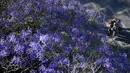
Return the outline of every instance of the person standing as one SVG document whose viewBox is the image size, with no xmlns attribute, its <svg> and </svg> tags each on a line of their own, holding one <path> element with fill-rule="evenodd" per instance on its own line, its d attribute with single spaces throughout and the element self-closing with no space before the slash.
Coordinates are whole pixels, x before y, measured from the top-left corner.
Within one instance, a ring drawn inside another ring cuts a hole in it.
<svg viewBox="0 0 130 73">
<path fill-rule="evenodd" d="M 116 19 L 113 19 L 109 21 L 108 34 L 108 36 L 114 36 L 116 33 Z"/>
</svg>

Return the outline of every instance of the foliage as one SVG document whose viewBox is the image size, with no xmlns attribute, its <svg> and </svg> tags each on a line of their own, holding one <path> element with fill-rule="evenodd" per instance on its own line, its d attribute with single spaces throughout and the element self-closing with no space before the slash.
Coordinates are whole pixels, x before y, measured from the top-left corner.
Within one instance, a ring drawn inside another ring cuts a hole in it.
<svg viewBox="0 0 130 73">
<path fill-rule="evenodd" d="M 3 11 L 2 15 L 0 15 L 0 24 L 1 28 L 0 35 L 1 33 L 0 44 L 0 60 L 1 70 L 6 73 L 21 71 L 19 72 L 41 73 L 76 73 L 80 72 L 83 73 L 90 72 L 94 73 L 103 71 L 103 73 L 125 73 L 130 72 L 130 66 L 129 61 L 127 58 L 127 54 L 123 53 L 124 54 L 121 53 L 115 54 L 105 42 L 106 36 L 97 32 L 91 25 L 92 24 L 88 21 L 89 17 L 89 15 L 86 11 L 86 10 L 80 2 L 72 0 L 18 0 L 20 1 L 15 1 L 11 3 L 13 4 L 8 5 L 7 10 Z"/>
</svg>

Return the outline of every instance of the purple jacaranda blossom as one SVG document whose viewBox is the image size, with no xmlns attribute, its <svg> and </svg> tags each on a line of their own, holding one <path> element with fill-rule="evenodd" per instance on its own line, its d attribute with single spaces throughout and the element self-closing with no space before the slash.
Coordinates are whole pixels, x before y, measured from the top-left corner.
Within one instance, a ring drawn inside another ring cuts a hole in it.
<svg viewBox="0 0 130 73">
<path fill-rule="evenodd" d="M 39 58 L 39 62 L 40 60 L 43 64 L 44 63 L 48 61 L 48 59 L 44 57 L 44 50 L 40 50 L 42 51 L 38 51 L 36 54 L 36 57 Z"/>
<path fill-rule="evenodd" d="M 48 42 L 49 42 L 50 38 L 51 37 L 47 34 L 45 35 L 41 35 L 39 39 L 39 41 L 43 42 L 41 43 Z"/>
<path fill-rule="evenodd" d="M 13 17 L 15 17 L 18 13 L 15 11 L 13 11 L 9 14 Z"/>
<path fill-rule="evenodd" d="M 15 17 L 10 17 L 12 18 L 8 19 L 9 22 L 15 22 Z"/>
<path fill-rule="evenodd" d="M 41 65 L 38 69 L 39 73 L 46 73 L 46 67 L 43 65 Z"/>
<path fill-rule="evenodd" d="M 26 50 L 27 55 L 29 56 L 31 60 L 35 60 L 37 57 L 37 50 L 35 50 L 31 48 L 30 48 Z"/>
<path fill-rule="evenodd" d="M 46 0 L 44 1 L 48 4 L 52 4 L 53 2 L 53 0 Z"/>
<path fill-rule="evenodd" d="M 75 35 L 79 35 L 79 30 L 77 28 L 73 28 L 72 31 L 73 34 Z"/>
<path fill-rule="evenodd" d="M 6 26 L 4 25 L 8 24 L 9 21 L 5 19 L 0 23 L 0 26 Z"/>
<path fill-rule="evenodd" d="M 127 54 L 125 53 L 123 53 L 123 55 L 126 59 L 127 58 Z"/>
<path fill-rule="evenodd" d="M 29 46 L 34 50 L 38 50 L 36 51 L 42 50 L 41 47 L 41 45 L 37 42 L 30 42 Z"/>
<path fill-rule="evenodd" d="M 64 50 L 68 55 L 71 51 L 71 48 L 67 47 L 65 47 Z"/>
<path fill-rule="evenodd" d="M 25 7 L 25 11 L 24 12 L 25 14 L 29 14 L 29 12 L 30 12 L 32 8 L 31 7 L 31 3 L 28 3 Z"/>
<path fill-rule="evenodd" d="M 9 41 L 15 43 L 16 42 L 16 38 L 15 33 L 11 33 L 10 35 L 9 33 L 8 39 L 9 37 Z"/>
<path fill-rule="evenodd" d="M 39 12 L 43 11 L 41 10 L 44 9 L 44 5 L 43 5 L 42 1 L 36 2 L 36 0 L 34 4 L 35 8 L 35 11 Z"/>
<path fill-rule="evenodd" d="M 79 60 L 82 62 L 85 62 L 85 58 L 82 54 L 82 56 L 79 56 Z"/>
<path fill-rule="evenodd" d="M 62 73 L 64 71 L 60 70 L 57 70 L 56 73 Z"/>
<path fill-rule="evenodd" d="M 55 73 L 55 70 L 50 68 L 47 68 L 46 71 L 46 73 Z"/>
<path fill-rule="evenodd" d="M 64 14 L 66 10 L 66 8 L 58 7 L 57 6 L 57 10 L 62 14 Z M 65 6 L 64 5 L 64 7 L 65 7 Z"/>
<path fill-rule="evenodd" d="M 111 63 L 106 63 L 104 64 L 106 68 L 110 68 L 111 67 Z"/>
<path fill-rule="evenodd" d="M 34 42 L 38 42 L 39 40 L 39 35 L 38 34 L 34 34 L 32 37 L 32 39 Z"/>
<path fill-rule="evenodd" d="M 0 56 L 3 57 L 7 56 L 8 55 L 8 51 L 4 50 L 1 50 L 0 52 Z"/>
<path fill-rule="evenodd" d="M 101 45 L 100 47 L 99 45 L 99 48 L 96 49 L 104 52 L 109 51 L 109 46 L 107 45 Z"/>
<path fill-rule="evenodd" d="M 23 45 L 17 44 L 16 46 L 15 44 L 14 51 L 16 54 L 21 54 L 21 56 L 24 52 L 25 47 Z"/>
<path fill-rule="evenodd" d="M 22 30 L 21 33 L 20 37 L 23 38 L 25 38 L 31 33 L 24 30 Z"/>
<path fill-rule="evenodd" d="M 53 34 L 55 35 L 51 38 L 56 42 L 60 42 L 62 38 L 62 35 L 60 34 Z"/>
<path fill-rule="evenodd" d="M 12 63 L 16 64 L 20 64 L 21 62 L 21 61 L 20 57 L 16 56 L 13 56 L 13 58 L 11 60 Z"/>
<path fill-rule="evenodd" d="M 53 69 L 57 67 L 57 63 L 53 62 L 51 64 L 50 62 L 49 68 Z"/>
<path fill-rule="evenodd" d="M 6 42 L 2 37 L 0 40 L 0 44 L 3 45 L 4 45 L 5 41 Z"/>
<path fill-rule="evenodd" d="M 58 4 L 60 1 L 61 0 L 54 0 L 54 4 Z"/>
<path fill-rule="evenodd" d="M 74 8 L 79 7 L 80 3 L 80 2 L 72 0 L 71 1 L 70 0 L 68 4 L 70 5 L 68 5 L 69 9 L 76 9 Z"/>
<path fill-rule="evenodd" d="M 70 60 L 68 58 L 64 58 L 62 62 L 65 66 L 66 65 L 70 64 Z"/>
<path fill-rule="evenodd" d="M 36 72 L 33 68 L 32 70 L 31 68 L 30 73 L 36 73 Z"/>
</svg>

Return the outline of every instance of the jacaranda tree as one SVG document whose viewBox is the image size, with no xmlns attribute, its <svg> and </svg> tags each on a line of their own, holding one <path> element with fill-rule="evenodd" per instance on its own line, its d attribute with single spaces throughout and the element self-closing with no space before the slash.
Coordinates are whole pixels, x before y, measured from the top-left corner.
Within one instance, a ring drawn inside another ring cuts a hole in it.
<svg viewBox="0 0 130 73">
<path fill-rule="evenodd" d="M 15 72 L 24 73 L 79 73 L 100 73 L 98 72 L 107 73 L 125 73 L 130 72 L 130 63 L 127 57 L 126 53 L 115 52 L 105 43 L 106 37 L 106 35 L 98 32 L 100 29 L 98 31 L 94 28 L 89 20 L 89 16 L 90 14 L 94 14 L 95 13 L 91 10 L 87 14 L 86 10 L 80 2 L 73 0 L 18 0 L 12 2 L 8 5 L 7 9 L 3 11 L 2 12 L 0 16 L 0 50 L 0 68 L 2 72 L 7 73 Z"/>
</svg>

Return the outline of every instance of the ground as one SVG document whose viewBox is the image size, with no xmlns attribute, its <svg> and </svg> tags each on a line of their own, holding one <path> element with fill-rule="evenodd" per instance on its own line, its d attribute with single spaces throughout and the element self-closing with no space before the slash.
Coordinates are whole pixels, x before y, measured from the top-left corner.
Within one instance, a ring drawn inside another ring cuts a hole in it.
<svg viewBox="0 0 130 73">
<path fill-rule="evenodd" d="M 105 14 L 105 18 L 104 22 L 106 27 L 107 27 L 108 23 L 109 20 L 113 18 L 117 18 L 121 19 L 123 24 L 122 23 L 123 29 L 123 34 L 117 36 L 113 38 L 109 38 L 108 36 L 107 40 L 109 40 L 106 42 L 112 45 L 124 48 L 128 48 L 126 49 L 130 48 L 130 1 L 128 0 L 80 0 L 83 4 L 84 2 L 84 6 L 91 6 L 98 11 L 100 11 L 104 13 Z"/>
</svg>

